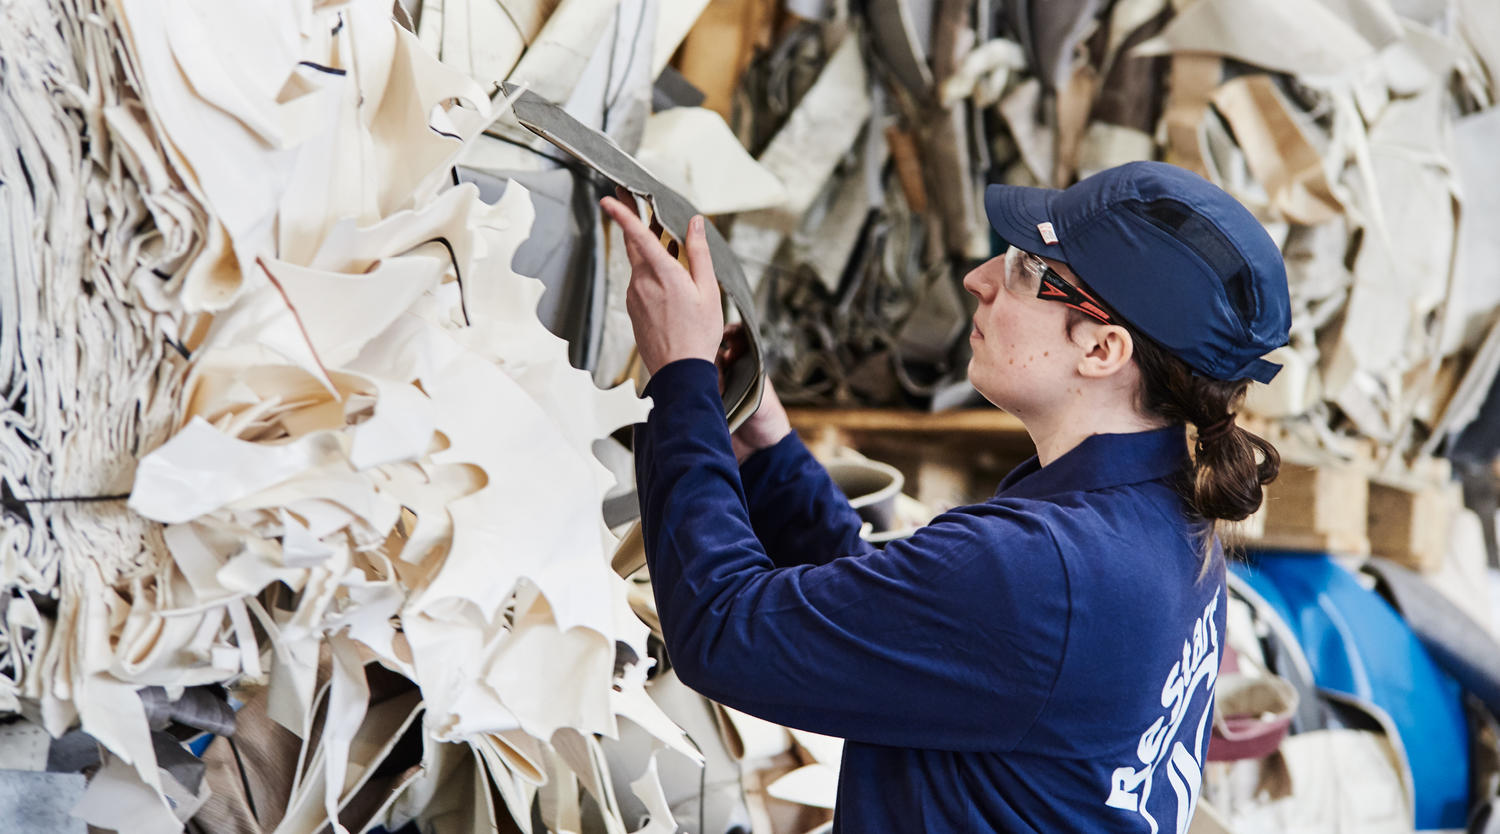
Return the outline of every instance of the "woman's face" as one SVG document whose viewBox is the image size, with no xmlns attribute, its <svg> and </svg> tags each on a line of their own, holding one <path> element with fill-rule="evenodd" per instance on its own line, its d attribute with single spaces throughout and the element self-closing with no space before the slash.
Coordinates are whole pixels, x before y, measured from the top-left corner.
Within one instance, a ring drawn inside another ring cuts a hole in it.
<svg viewBox="0 0 1500 834">
<path fill-rule="evenodd" d="M 1036 297 L 1039 273 L 1029 255 L 1013 247 L 1004 254 L 979 265 L 964 278 L 964 288 L 979 300 L 969 340 L 974 354 L 969 366 L 970 383 L 989 401 L 1023 419 L 1046 412 L 1065 397 L 1081 395 L 1082 387 L 1075 374 L 1084 349 L 1070 338 L 1066 327 L 1068 307 Z M 1063 263 L 1039 258 L 1069 282 L 1077 283 L 1076 277 Z"/>
</svg>

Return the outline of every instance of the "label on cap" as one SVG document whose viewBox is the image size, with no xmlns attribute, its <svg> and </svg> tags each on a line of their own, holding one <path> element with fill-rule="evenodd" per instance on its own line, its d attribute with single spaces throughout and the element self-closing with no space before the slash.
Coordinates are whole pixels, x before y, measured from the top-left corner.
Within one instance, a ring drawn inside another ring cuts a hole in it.
<svg viewBox="0 0 1500 834">
<path fill-rule="evenodd" d="M 1037 229 L 1046 244 L 1053 245 L 1059 242 L 1053 226 L 1050 222 L 1037 223 Z"/>
</svg>

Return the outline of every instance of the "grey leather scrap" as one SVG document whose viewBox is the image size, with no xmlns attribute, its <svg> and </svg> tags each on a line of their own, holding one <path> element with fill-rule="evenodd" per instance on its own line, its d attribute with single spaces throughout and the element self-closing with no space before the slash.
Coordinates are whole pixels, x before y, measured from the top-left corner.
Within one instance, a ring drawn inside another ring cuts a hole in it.
<svg viewBox="0 0 1500 834">
<path fill-rule="evenodd" d="M 69 810 L 77 804 L 84 794 L 86 780 L 82 774 L 23 771 L 0 771 L 0 820 L 4 821 L 7 830 L 32 834 L 85 834 L 87 826 L 83 820 L 70 814 Z"/>
<path fill-rule="evenodd" d="M 895 0 L 891 2 L 869 4 L 869 18 L 871 39 L 876 48 L 875 53 L 890 66 L 892 73 L 913 96 L 924 97 L 929 95 L 933 86 L 933 77 L 928 65 L 927 49 L 918 34 L 911 8 L 905 0 Z"/>
<path fill-rule="evenodd" d="M 1481 624 L 1476 622 L 1418 574 L 1386 558 L 1373 556 L 1364 568 L 1381 582 L 1381 589 L 1437 663 L 1495 714 L 1500 717 L 1500 645 Z"/>
<path fill-rule="evenodd" d="M 47 751 L 46 770 L 50 772 L 63 773 L 80 773 L 88 769 L 100 767 L 101 763 L 99 744 L 94 738 L 81 730 L 73 730 L 52 741 Z"/>
<path fill-rule="evenodd" d="M 686 240 L 689 221 L 700 212 L 676 192 L 664 185 L 607 136 L 577 121 L 560 107 L 531 92 L 509 84 L 501 84 L 503 93 L 512 100 L 512 112 L 521 124 L 637 196 L 648 200 L 662 226 L 678 241 Z M 723 402 L 730 429 L 735 429 L 758 408 L 764 387 L 764 365 L 763 352 L 753 297 L 741 267 L 728 244 L 711 222 L 705 224 L 715 275 L 739 313 L 748 335 L 749 350 L 727 369 Z"/>
</svg>

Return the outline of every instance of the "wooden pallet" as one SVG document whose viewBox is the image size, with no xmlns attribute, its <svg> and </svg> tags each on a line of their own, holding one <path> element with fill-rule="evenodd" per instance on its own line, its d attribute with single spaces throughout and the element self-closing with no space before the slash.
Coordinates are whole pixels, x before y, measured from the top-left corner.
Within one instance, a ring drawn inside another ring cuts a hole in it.
<svg viewBox="0 0 1500 834">
<path fill-rule="evenodd" d="M 1369 481 L 1363 466 L 1356 464 L 1312 464 L 1284 461 L 1277 480 L 1265 488 L 1265 502 L 1255 521 L 1241 528 L 1247 545 L 1259 548 L 1325 552 L 1364 555 L 1370 552 L 1368 525 Z"/>
<path fill-rule="evenodd" d="M 1417 571 L 1432 572 L 1441 568 L 1447 555 L 1450 532 L 1454 517 L 1462 506 L 1461 491 L 1457 484 L 1403 484 L 1377 481 L 1370 484 L 1369 534 L 1374 552 Z"/>
<path fill-rule="evenodd" d="M 1035 447 L 1019 418 L 995 408 L 965 409 L 939 413 L 870 408 L 803 408 L 788 408 L 789 420 L 816 456 L 826 459 L 841 447 L 850 447 L 868 456 L 895 465 L 906 477 L 906 492 L 936 511 L 988 498 L 1006 471 L 1035 453 Z"/>
</svg>

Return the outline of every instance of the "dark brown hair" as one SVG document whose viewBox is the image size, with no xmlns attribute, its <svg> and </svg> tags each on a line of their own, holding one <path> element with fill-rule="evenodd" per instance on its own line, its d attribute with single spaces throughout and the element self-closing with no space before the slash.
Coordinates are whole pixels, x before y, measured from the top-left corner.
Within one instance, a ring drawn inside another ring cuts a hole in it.
<svg viewBox="0 0 1500 834">
<path fill-rule="evenodd" d="M 1241 521 L 1257 511 L 1263 500 L 1263 486 L 1277 478 L 1281 456 L 1269 441 L 1235 424 L 1235 416 L 1251 381 L 1247 379 L 1225 381 L 1206 377 L 1127 325 L 1134 344 L 1133 356 L 1143 378 L 1135 399 L 1139 410 L 1175 423 L 1191 423 L 1197 428 L 1197 440 L 1188 465 L 1175 484 L 1192 519 L 1203 524 L 1203 548 L 1206 556 L 1221 521 Z M 1080 312 L 1068 310 L 1067 331 L 1087 320 Z"/>
</svg>

